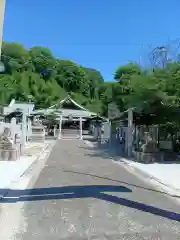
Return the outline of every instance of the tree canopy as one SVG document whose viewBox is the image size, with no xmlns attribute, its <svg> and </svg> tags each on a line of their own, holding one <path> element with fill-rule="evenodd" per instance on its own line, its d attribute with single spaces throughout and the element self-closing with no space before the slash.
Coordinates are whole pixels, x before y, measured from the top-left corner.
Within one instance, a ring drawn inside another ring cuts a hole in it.
<svg viewBox="0 0 180 240">
<path fill-rule="evenodd" d="M 142 69 L 137 65 L 131 63 L 125 66 L 120 66 L 115 73 L 114 77 L 117 82 L 117 86 L 115 90 L 118 94 L 113 93 L 113 101 L 117 102 L 117 104 L 120 104 L 121 112 L 128 108 L 134 108 L 138 111 L 144 114 L 154 114 L 156 117 L 156 121 L 165 122 L 177 120 L 180 117 L 179 112 L 179 108 L 180 100 L 179 102 L 180 87 L 179 89 L 180 81 L 180 62 L 171 62 L 164 68 L 154 69 L 150 71 L 146 69 Z"/>
<path fill-rule="evenodd" d="M 157 118 L 164 118 L 169 121 L 175 121 L 179 112 L 180 100 L 180 62 L 169 62 L 165 68 L 153 69 L 143 69 L 135 63 L 130 63 L 124 66 L 119 66 L 114 74 L 114 81 L 110 82 L 105 81 L 98 70 L 86 67 L 69 60 L 57 59 L 49 49 L 44 47 L 36 46 L 28 50 L 23 45 L 16 43 L 3 43 L 2 48 L 2 60 L 5 65 L 6 72 L 0 75 L 0 104 L 7 104 L 13 98 L 20 101 L 27 101 L 31 97 L 37 108 L 45 108 L 55 103 L 69 94 L 73 97 L 73 99 L 90 110 L 108 116 L 108 106 L 114 104 L 121 112 L 131 107 L 136 108 L 139 112 L 156 114 Z"/>
<path fill-rule="evenodd" d="M 73 95 L 73 98 L 86 107 L 90 108 L 90 110 L 97 112 L 101 112 L 101 102 L 99 98 L 99 88 L 104 83 L 104 79 L 99 71 L 79 65 L 74 62 L 69 60 L 57 59 L 48 48 L 36 46 L 28 50 L 22 45 L 17 43 L 3 43 L 2 48 L 2 60 L 5 65 L 6 72 L 0 75 L 0 103 L 4 104 L 8 103 L 12 97 L 20 101 L 27 101 L 30 95 L 37 108 L 42 108 L 47 107 L 57 102 L 69 94 Z"/>
</svg>

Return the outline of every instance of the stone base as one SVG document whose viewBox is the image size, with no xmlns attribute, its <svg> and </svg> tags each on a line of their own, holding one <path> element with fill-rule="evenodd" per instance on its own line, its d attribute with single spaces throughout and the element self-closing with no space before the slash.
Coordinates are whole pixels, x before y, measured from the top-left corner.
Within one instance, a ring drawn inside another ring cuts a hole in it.
<svg viewBox="0 0 180 240">
<path fill-rule="evenodd" d="M 17 147 L 15 147 L 12 149 L 2 149 L 1 147 L 0 152 L 0 161 L 15 161 L 20 159 L 20 149 L 17 145 Z"/>
<path fill-rule="evenodd" d="M 163 157 L 161 153 L 157 152 L 159 153 L 149 153 L 139 152 L 135 151 L 134 153 L 134 157 L 137 162 L 148 163 L 158 162 L 162 161 L 162 157 Z"/>
</svg>

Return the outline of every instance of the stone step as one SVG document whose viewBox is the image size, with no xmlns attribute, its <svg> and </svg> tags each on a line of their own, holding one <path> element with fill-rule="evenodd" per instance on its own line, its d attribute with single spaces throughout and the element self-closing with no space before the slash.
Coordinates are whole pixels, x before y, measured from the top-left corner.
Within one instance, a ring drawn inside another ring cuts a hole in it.
<svg viewBox="0 0 180 240">
<path fill-rule="evenodd" d="M 61 136 L 61 139 L 79 139 L 81 137 L 79 136 Z"/>
</svg>

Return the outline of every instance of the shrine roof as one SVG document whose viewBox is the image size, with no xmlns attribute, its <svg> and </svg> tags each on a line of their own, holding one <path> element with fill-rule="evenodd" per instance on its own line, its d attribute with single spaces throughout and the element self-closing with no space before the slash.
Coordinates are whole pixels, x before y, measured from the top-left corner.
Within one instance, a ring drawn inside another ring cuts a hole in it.
<svg viewBox="0 0 180 240">
<path fill-rule="evenodd" d="M 72 106 L 76 107 L 78 110 L 89 111 L 89 110 L 85 108 L 81 105 L 79 104 L 68 95 L 67 97 L 62 100 L 58 103 L 48 108 L 50 109 L 54 108 L 58 108 L 62 109 L 65 108 L 66 110 L 66 106 L 64 106 L 68 103 L 72 104 Z M 72 108 L 71 110 L 73 110 Z"/>
<path fill-rule="evenodd" d="M 68 95 L 67 97 L 62 100 L 58 103 L 48 108 L 47 111 L 59 110 L 64 117 L 67 117 L 71 115 L 74 117 L 87 117 L 96 116 L 97 114 L 93 112 L 90 111 L 81 105 L 79 104 L 75 101 Z"/>
</svg>

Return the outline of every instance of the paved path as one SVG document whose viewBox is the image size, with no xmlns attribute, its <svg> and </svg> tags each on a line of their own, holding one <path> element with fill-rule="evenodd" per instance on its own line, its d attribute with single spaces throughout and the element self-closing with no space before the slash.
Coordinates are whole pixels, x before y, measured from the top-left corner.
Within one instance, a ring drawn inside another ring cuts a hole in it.
<svg viewBox="0 0 180 240">
<path fill-rule="evenodd" d="M 109 239 L 113 240 L 128 239 L 135 239 L 139 240 L 144 239 L 180 239 L 180 214 L 180 205 L 176 204 L 171 198 L 164 193 L 160 192 L 130 173 L 125 170 L 125 168 L 114 163 L 109 159 L 101 156 L 101 154 L 95 150 L 91 149 L 81 141 L 75 140 L 60 140 L 56 145 L 45 166 L 37 180 L 31 192 L 22 192 L 19 201 L 25 201 L 22 211 L 20 229 L 15 239 L 28 240 L 76 240 L 95 239 L 102 240 Z M 30 195 L 25 197 L 26 193 Z"/>
</svg>

